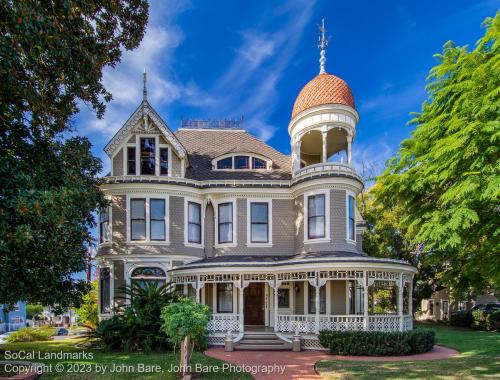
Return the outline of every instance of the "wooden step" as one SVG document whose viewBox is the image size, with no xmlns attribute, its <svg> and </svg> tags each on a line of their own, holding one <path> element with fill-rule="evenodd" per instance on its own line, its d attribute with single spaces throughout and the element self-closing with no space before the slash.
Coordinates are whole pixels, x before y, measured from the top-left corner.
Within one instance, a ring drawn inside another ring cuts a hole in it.
<svg viewBox="0 0 500 380">
<path fill-rule="evenodd" d="M 291 348 L 283 344 L 281 345 L 264 345 L 261 344 L 257 345 L 239 345 L 234 348 L 237 350 L 284 350 L 289 351 Z"/>
<path fill-rule="evenodd" d="M 240 345 L 244 344 L 265 345 L 282 345 L 284 342 L 278 339 L 268 339 L 264 340 L 250 339 L 243 338 L 239 343 Z"/>
</svg>

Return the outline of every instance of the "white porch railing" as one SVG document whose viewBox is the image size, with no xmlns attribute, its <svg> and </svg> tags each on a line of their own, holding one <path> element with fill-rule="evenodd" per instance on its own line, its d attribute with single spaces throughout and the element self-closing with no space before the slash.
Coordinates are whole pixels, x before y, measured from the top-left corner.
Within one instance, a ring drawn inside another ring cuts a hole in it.
<svg viewBox="0 0 500 380">
<path fill-rule="evenodd" d="M 304 333 L 313 333 L 315 330 L 315 315 L 278 315 L 278 325 L 276 331 L 283 332 L 293 332 L 298 331 Z"/>
<path fill-rule="evenodd" d="M 320 316 L 319 330 L 326 330 L 349 331 L 355 331 L 364 329 L 364 316 L 356 315 L 329 315 L 327 316 Z"/>
<path fill-rule="evenodd" d="M 400 327 L 400 315 L 371 315 L 367 318 L 369 318 L 369 331 L 381 331 L 385 332 L 394 331 L 399 331 Z"/>
<path fill-rule="evenodd" d="M 232 331 L 239 331 L 239 318 L 238 314 L 212 314 L 207 327 L 209 331 L 225 331 L 223 332 Z"/>
<path fill-rule="evenodd" d="M 0 323 L 0 332 L 5 332 L 16 331 L 21 328 L 25 326 L 25 323 Z"/>
<path fill-rule="evenodd" d="M 346 175 L 346 174 L 358 177 L 357 173 L 355 171 L 351 165 L 343 163 L 335 162 L 328 162 L 324 163 L 320 163 L 307 166 L 298 170 L 295 174 L 295 179 L 311 175 L 325 173 L 334 173 L 338 175 Z"/>
<path fill-rule="evenodd" d="M 364 330 L 364 315 L 320 315 L 319 324 L 319 330 L 354 331 L 359 331 Z M 293 333 L 297 330 L 302 333 L 315 333 L 316 322 L 315 315 L 278 315 L 278 322 L 276 331 Z M 370 315 L 368 318 L 368 331 L 382 331 L 386 332 L 395 331 L 400 331 L 401 316 L 397 315 Z M 403 331 L 411 330 L 413 325 L 412 315 L 403 316 Z"/>
<path fill-rule="evenodd" d="M 413 328 L 413 316 L 411 315 L 407 315 L 403 316 L 403 330 L 405 331 L 412 330 Z"/>
</svg>

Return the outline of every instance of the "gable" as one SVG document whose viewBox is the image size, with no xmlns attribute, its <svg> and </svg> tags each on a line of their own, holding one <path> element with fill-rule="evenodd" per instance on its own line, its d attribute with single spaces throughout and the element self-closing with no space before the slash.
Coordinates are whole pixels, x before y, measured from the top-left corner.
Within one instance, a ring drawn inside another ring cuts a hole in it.
<svg viewBox="0 0 500 380">
<path fill-rule="evenodd" d="M 108 143 L 105 147 L 104 150 L 111 159 L 117 150 L 126 142 L 135 141 L 135 134 L 157 134 L 169 144 L 170 144 L 179 158 L 187 158 L 186 150 L 166 124 L 145 99 L 132 115 Z"/>
</svg>

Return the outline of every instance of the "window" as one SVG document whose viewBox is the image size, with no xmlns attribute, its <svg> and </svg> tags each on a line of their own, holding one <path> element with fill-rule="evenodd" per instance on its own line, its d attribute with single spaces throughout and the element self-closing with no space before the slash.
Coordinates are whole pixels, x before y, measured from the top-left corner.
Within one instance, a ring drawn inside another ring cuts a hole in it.
<svg viewBox="0 0 500 380">
<path fill-rule="evenodd" d="M 109 231 L 110 221 L 110 207 L 102 208 L 99 214 L 99 237 L 100 243 L 109 242 L 111 239 Z"/>
<path fill-rule="evenodd" d="M 308 196 L 308 239 L 325 238 L 325 194 L 317 194 L 319 195 Z"/>
<path fill-rule="evenodd" d="M 155 138 L 140 138 L 140 153 L 141 175 L 155 175 Z"/>
<path fill-rule="evenodd" d="M 167 148 L 161 148 L 159 149 L 160 155 L 160 175 L 168 175 L 168 169 L 169 161 L 168 163 L 169 149 Z"/>
<path fill-rule="evenodd" d="M 233 288 L 232 283 L 217 283 L 217 313 L 233 313 Z"/>
<path fill-rule="evenodd" d="M 131 283 L 133 287 L 136 286 L 143 288 L 151 284 L 156 284 L 158 287 L 166 283 L 166 276 L 165 272 L 161 268 L 153 267 L 141 267 L 133 270 L 131 277 Z"/>
<path fill-rule="evenodd" d="M 265 160 L 259 158 L 253 157 L 252 160 L 253 164 L 253 168 L 256 169 L 265 169 L 267 168 L 267 164 Z"/>
<path fill-rule="evenodd" d="M 218 242 L 222 244 L 223 243 L 233 243 L 233 203 L 223 203 L 218 205 Z"/>
<path fill-rule="evenodd" d="M 251 204 L 250 212 L 251 214 L 251 243 L 269 243 L 269 216 L 268 203 L 262 202 L 256 202 Z"/>
<path fill-rule="evenodd" d="M 145 208 L 146 204 L 145 199 L 131 199 L 130 205 L 131 225 L 131 240 L 146 240 L 146 212 Z"/>
<path fill-rule="evenodd" d="M 19 311 L 20 309 L 19 303 L 15 303 L 17 304 L 14 304 L 12 311 Z"/>
<path fill-rule="evenodd" d="M 150 240 L 158 240 L 162 241 L 166 240 L 166 234 L 165 211 L 165 199 L 150 199 Z"/>
<path fill-rule="evenodd" d="M 315 314 L 316 312 L 316 288 L 313 286 L 309 285 L 308 290 L 308 306 L 309 314 Z M 322 286 L 321 288 L 320 286 L 320 314 L 325 314 L 326 312 L 326 286 Z"/>
<path fill-rule="evenodd" d="M 355 200 L 353 196 L 348 196 L 348 239 L 349 239 L 353 241 L 355 240 Z"/>
<path fill-rule="evenodd" d="M 20 323 L 24 323 L 24 318 L 20 316 L 16 316 L 16 317 L 11 319 L 11 323 L 20 324 Z"/>
<path fill-rule="evenodd" d="M 232 157 L 228 157 L 217 161 L 217 169 L 232 169 L 233 165 L 233 161 Z"/>
<path fill-rule="evenodd" d="M 235 156 L 235 169 L 248 169 L 250 168 L 249 163 L 249 156 Z"/>
<path fill-rule="evenodd" d="M 433 300 L 429 300 L 429 313 L 432 317 L 434 314 L 434 302 Z"/>
<path fill-rule="evenodd" d="M 201 204 L 193 202 L 188 202 L 188 242 L 200 244 L 201 242 Z"/>
<path fill-rule="evenodd" d="M 134 147 L 128 147 L 127 150 L 127 174 L 130 175 L 135 175 L 136 173 L 136 148 Z"/>
<path fill-rule="evenodd" d="M 110 284 L 110 268 L 100 268 L 100 287 L 99 285 L 100 292 L 100 313 L 109 313 L 111 308 L 110 289 L 111 289 Z"/>
<path fill-rule="evenodd" d="M 283 288 L 285 289 L 278 289 L 278 307 L 282 308 L 286 308 L 290 307 L 290 299 L 289 294 L 290 296 L 290 290 L 287 288 Z"/>
<path fill-rule="evenodd" d="M 458 304 L 458 311 L 462 311 L 467 309 L 466 301 L 459 301 Z"/>
</svg>

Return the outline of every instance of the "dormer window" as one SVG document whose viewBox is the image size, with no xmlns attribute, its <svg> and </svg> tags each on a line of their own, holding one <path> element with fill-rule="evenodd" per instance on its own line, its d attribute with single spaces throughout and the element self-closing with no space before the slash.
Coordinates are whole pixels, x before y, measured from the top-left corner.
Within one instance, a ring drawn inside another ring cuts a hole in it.
<svg viewBox="0 0 500 380">
<path fill-rule="evenodd" d="M 227 154 L 229 155 L 220 156 L 212 161 L 212 165 L 213 169 L 218 170 L 270 170 L 272 167 L 272 161 L 266 157 L 258 154 Z"/>
<path fill-rule="evenodd" d="M 249 156 L 235 156 L 234 161 L 235 159 L 235 169 L 248 169 L 250 168 L 249 163 Z"/>
</svg>

